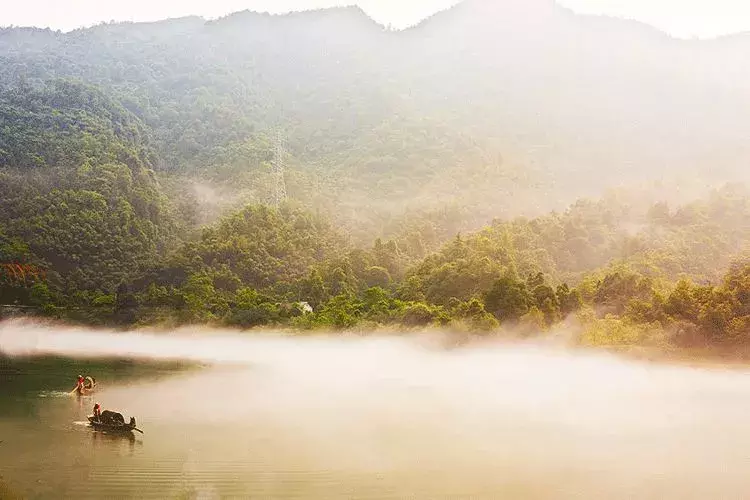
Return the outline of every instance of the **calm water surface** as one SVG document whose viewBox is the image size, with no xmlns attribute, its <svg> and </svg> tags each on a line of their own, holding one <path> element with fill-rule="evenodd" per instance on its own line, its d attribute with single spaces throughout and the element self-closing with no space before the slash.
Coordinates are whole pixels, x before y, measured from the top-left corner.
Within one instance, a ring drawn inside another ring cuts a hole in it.
<svg viewBox="0 0 750 500">
<path fill-rule="evenodd" d="M 269 355 L 267 363 L 183 367 L 119 361 L 83 361 L 55 358 L 25 360 L 0 358 L 0 493 L 28 498 L 495 498 L 747 498 L 750 485 L 750 374 L 740 371 L 712 371 L 635 364 L 612 359 L 500 346 L 442 352 L 395 342 L 383 346 L 355 340 L 343 347 L 335 341 L 309 350 L 298 340 L 289 340 L 290 359 Z M 145 434 L 129 439 L 97 434 L 82 424 L 95 402 L 134 417 Z M 66 396 L 79 372 L 96 376 L 100 384 L 95 398 Z"/>
</svg>

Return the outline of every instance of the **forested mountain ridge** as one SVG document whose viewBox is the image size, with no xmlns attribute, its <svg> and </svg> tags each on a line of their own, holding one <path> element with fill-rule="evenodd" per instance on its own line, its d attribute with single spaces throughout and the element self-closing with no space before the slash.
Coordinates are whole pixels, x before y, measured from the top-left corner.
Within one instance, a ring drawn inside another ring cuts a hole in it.
<svg viewBox="0 0 750 500">
<path fill-rule="evenodd" d="M 747 258 L 750 254 L 750 194 L 741 183 L 707 192 L 705 188 L 747 178 L 746 114 L 750 93 L 737 83 L 749 68 L 741 56 L 743 37 L 713 42 L 681 42 L 632 22 L 578 16 L 547 1 L 468 0 L 412 29 L 397 33 L 381 28 L 356 7 L 277 16 L 241 12 L 209 23 L 197 17 L 142 24 L 112 24 L 66 33 L 24 28 L 0 29 L 0 263 L 33 265 L 47 271 L 46 278 L 0 274 L 0 302 L 30 305 L 47 315 L 80 321 L 113 324 L 215 322 L 243 327 L 266 325 L 347 328 L 360 324 L 445 325 L 489 331 L 501 325 L 537 333 L 576 313 L 582 318 L 590 342 L 636 342 L 669 331 L 674 343 L 741 342 L 749 333 Z M 284 177 L 289 200 L 278 207 L 269 206 L 278 181 L 273 172 L 275 134 L 280 129 L 288 140 Z M 299 302 L 309 302 L 315 312 L 307 315 Z M 698 197 L 687 180 L 702 186 Z"/>
<path fill-rule="evenodd" d="M 256 141 L 274 127 L 281 127 L 290 142 L 290 168 L 324 188 L 343 207 L 325 207 L 350 228 L 360 228 L 362 220 L 374 229 L 407 210 L 436 209 L 452 202 L 472 207 L 472 228 L 499 215 L 537 214 L 566 205 L 582 195 L 598 195 L 605 187 L 668 178 L 708 177 L 717 182 L 746 177 L 748 125 L 743 118 L 750 107 L 750 94 L 739 84 L 750 71 L 740 49 L 747 44 L 743 37 L 707 42 L 678 41 L 633 22 L 576 15 L 548 1 L 468 0 L 404 32 L 387 32 L 356 8 L 338 8 L 281 16 L 241 12 L 209 23 L 193 17 L 156 23 L 103 25 L 67 33 L 28 29 L 6 29 L 0 32 L 0 85 L 15 86 L 19 81 L 40 82 L 59 77 L 74 78 L 99 86 L 153 128 L 153 142 L 160 152 L 157 170 L 191 172 L 206 165 L 221 150 Z M 323 206 L 324 200 L 303 199 L 308 206 Z M 246 187 L 262 198 L 257 182 Z"/>
</svg>

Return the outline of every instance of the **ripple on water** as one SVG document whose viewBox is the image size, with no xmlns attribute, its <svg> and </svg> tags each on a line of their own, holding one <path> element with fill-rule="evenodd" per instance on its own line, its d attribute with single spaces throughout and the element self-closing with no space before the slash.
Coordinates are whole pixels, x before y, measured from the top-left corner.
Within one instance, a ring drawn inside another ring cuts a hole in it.
<svg viewBox="0 0 750 500">
<path fill-rule="evenodd" d="M 72 394 L 70 392 L 56 391 L 42 391 L 38 393 L 38 398 L 61 398 L 72 397 Z"/>
<path fill-rule="evenodd" d="M 370 474 L 359 474 L 330 470 L 285 470 L 265 471 L 257 470 L 250 464 L 239 464 L 235 462 L 208 462 L 195 469 L 179 464 L 166 462 L 134 464 L 129 466 L 97 467 L 88 474 L 88 484 L 74 485 L 68 493 L 77 498 L 200 498 L 204 499 L 233 498 L 278 498 L 286 500 L 308 498 L 347 499 L 354 497 L 365 499 L 389 499 L 404 498 L 397 489 Z"/>
</svg>

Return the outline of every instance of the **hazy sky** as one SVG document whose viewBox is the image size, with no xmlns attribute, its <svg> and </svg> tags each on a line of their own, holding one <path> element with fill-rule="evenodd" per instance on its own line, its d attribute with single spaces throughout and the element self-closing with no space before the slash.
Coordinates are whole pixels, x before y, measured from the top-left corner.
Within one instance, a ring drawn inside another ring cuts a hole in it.
<svg viewBox="0 0 750 500">
<path fill-rule="evenodd" d="M 111 20 L 147 21 L 193 14 L 211 18 L 244 9 L 274 12 L 281 12 L 334 5 L 357 3 L 379 22 L 401 27 L 413 24 L 434 12 L 450 6 L 457 0 L 126 0 L 0 0 L 0 25 L 32 25 L 67 30 Z M 708 37 L 740 31 L 750 31 L 750 0 L 558 0 L 576 11 L 638 19 L 681 37 Z"/>
</svg>

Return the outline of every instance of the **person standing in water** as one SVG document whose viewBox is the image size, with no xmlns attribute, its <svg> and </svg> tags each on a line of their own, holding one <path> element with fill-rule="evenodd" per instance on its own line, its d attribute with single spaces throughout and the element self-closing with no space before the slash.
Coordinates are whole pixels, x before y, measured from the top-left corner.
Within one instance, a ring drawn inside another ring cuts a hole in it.
<svg viewBox="0 0 750 500">
<path fill-rule="evenodd" d="M 77 383 L 75 388 L 72 392 L 76 392 L 80 394 L 84 392 L 85 387 L 84 386 L 84 378 L 83 376 L 79 374 L 77 379 Z"/>
</svg>

